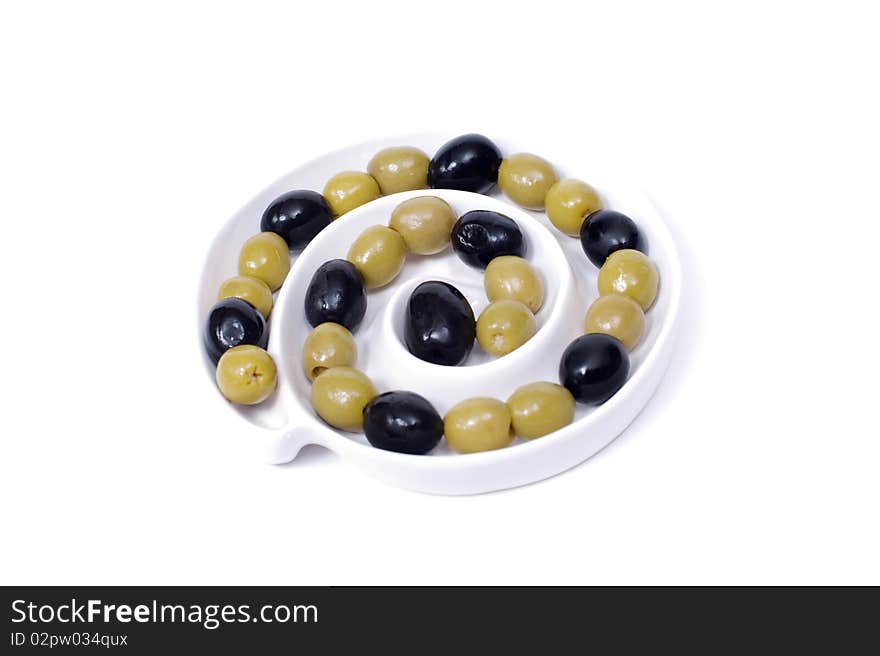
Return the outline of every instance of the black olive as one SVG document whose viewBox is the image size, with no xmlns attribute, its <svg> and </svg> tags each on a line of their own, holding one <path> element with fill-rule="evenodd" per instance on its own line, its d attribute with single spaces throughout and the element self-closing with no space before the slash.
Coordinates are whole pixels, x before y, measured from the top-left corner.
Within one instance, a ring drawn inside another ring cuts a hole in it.
<svg viewBox="0 0 880 656">
<path fill-rule="evenodd" d="M 436 364 L 451 366 L 458 365 L 466 359 L 472 349 L 476 334 L 476 324 L 472 308 L 462 293 L 453 286 L 441 281 L 429 281 L 420 284 L 412 293 L 408 301 L 405 328 L 405 342 L 410 352 L 422 360 Z"/>
<path fill-rule="evenodd" d="M 626 349 L 619 340 L 606 334 L 594 333 L 578 337 L 564 351 L 559 368 L 559 377 L 561 384 L 569 390 L 578 402 L 597 405 L 603 403 L 616 393 L 626 381 L 629 371 L 629 359 Z"/>
<path fill-rule="evenodd" d="M 587 216 L 580 229 L 580 239 L 584 252 L 593 264 L 600 268 L 604 265 L 606 259 L 615 251 L 625 249 L 632 249 L 647 253 L 647 243 L 635 222 L 622 213 L 610 210 L 599 210 Z"/>
<path fill-rule="evenodd" d="M 242 299 L 231 297 L 222 300 L 212 307 L 207 318 L 204 339 L 207 352 L 215 366 L 224 352 L 236 346 L 247 344 L 266 348 L 269 332 L 264 318 L 256 308 Z"/>
<path fill-rule="evenodd" d="M 474 210 L 466 213 L 460 217 L 453 227 L 451 238 L 453 249 L 462 260 L 472 266 L 485 269 L 493 258 L 504 255 L 512 255 L 523 256 L 525 251 L 523 234 L 517 224 L 510 218 L 497 212 L 485 210 Z"/>
<path fill-rule="evenodd" d="M 394 452 L 417 455 L 426 454 L 438 444 L 443 435 L 444 425 L 441 417 L 429 401 L 415 393 L 403 391 L 392 391 L 380 395 L 371 400 L 364 409 L 364 433 L 372 446 Z"/>
<path fill-rule="evenodd" d="M 487 193 L 497 181 L 499 168 L 502 160 L 500 150 L 490 139 L 478 134 L 467 134 L 453 139 L 441 146 L 429 163 L 427 180 L 429 187 L 460 190 L 481 193 Z"/>
<path fill-rule="evenodd" d="M 302 249 L 323 229 L 329 225 L 332 219 L 330 206 L 321 194 L 308 190 L 297 190 L 283 194 L 271 203 L 262 216 L 260 229 L 264 232 L 273 232 L 284 238 L 290 249 Z"/>
<path fill-rule="evenodd" d="M 346 260 L 336 259 L 323 263 L 314 274 L 306 293 L 304 304 L 306 318 L 313 327 L 326 322 L 334 322 L 344 326 L 350 331 L 354 331 L 365 315 L 367 302 L 362 277 L 354 265 Z"/>
</svg>

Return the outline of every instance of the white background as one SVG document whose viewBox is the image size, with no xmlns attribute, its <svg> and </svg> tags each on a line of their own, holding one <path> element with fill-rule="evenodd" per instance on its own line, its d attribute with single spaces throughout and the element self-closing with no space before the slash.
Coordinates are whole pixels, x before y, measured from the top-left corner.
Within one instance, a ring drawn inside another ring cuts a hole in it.
<svg viewBox="0 0 880 656">
<path fill-rule="evenodd" d="M 0 389 L 1 582 L 33 584 L 641 583 L 880 583 L 878 319 L 878 21 L 865 2 L 680 3 L 444 2 L 282 3 L 5 3 L 0 11 Z M 290 466 L 270 467 L 247 459 L 201 368 L 191 316 L 202 255 L 217 228 L 256 192 L 288 170 L 322 152 L 379 136 L 444 129 L 450 126 L 612 150 L 630 159 L 632 174 L 665 209 L 685 260 L 686 304 L 676 360 L 658 394 L 626 433 L 591 461 L 553 479 L 513 491 L 463 498 L 432 497 L 398 490 L 361 476 L 328 453 L 311 449 Z"/>
</svg>

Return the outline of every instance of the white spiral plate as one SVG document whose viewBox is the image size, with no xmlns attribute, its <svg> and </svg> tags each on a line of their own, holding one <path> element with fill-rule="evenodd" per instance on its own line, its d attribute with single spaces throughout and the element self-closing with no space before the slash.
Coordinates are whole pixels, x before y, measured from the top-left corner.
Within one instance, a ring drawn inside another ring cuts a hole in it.
<svg viewBox="0 0 880 656">
<path fill-rule="evenodd" d="M 404 309 L 410 292 L 418 283 L 435 278 L 452 283 L 466 295 L 477 315 L 487 303 L 482 284 L 483 272 L 465 265 L 450 248 L 434 256 L 409 256 L 401 275 L 387 287 L 369 292 L 367 314 L 355 334 L 359 352 L 357 367 L 367 373 L 380 391 L 409 390 L 426 396 L 442 414 L 457 402 L 472 396 L 492 396 L 504 400 L 519 385 L 540 380 L 557 381 L 558 360 L 568 343 L 580 334 L 584 313 L 597 294 L 597 268 L 586 258 L 577 239 L 562 234 L 551 225 L 544 214 L 521 209 L 496 191 L 493 197 L 448 190 L 424 190 L 386 196 L 346 214 L 320 233 L 303 252 L 294 254 L 293 268 L 278 295 L 271 319 L 269 349 L 279 368 L 279 391 L 263 405 L 246 408 L 225 404 L 243 418 L 243 438 L 252 442 L 270 463 L 289 462 L 305 444 L 321 444 L 384 481 L 428 493 L 459 494 L 486 492 L 530 483 L 559 473 L 585 460 L 609 443 L 635 418 L 654 392 L 671 359 L 682 277 L 676 249 L 661 218 L 646 197 L 602 177 L 601 162 L 562 162 L 534 147 L 518 146 L 489 134 L 505 154 L 526 150 L 539 153 L 553 163 L 561 177 L 578 177 L 595 185 L 606 205 L 632 217 L 648 239 L 649 254 L 659 269 L 661 282 L 657 300 L 647 314 L 646 334 L 631 354 L 631 375 L 621 391 L 597 409 L 579 405 L 574 423 L 556 433 L 528 442 L 517 439 L 511 447 L 491 452 L 463 455 L 452 453 L 443 443 L 429 456 L 410 456 L 371 448 L 363 435 L 336 431 L 325 424 L 314 414 L 309 401 L 310 385 L 300 366 L 303 342 L 311 329 L 302 313 L 305 291 L 317 266 L 330 259 L 344 258 L 351 243 L 362 230 L 371 225 L 386 225 L 394 207 L 405 198 L 429 194 L 446 199 L 459 215 L 474 208 L 500 211 L 516 221 L 526 237 L 527 258 L 540 273 L 546 286 L 546 302 L 537 316 L 539 331 L 525 346 L 499 359 L 483 353 L 477 344 L 464 367 L 444 367 L 420 361 L 408 352 L 402 340 Z M 364 144 L 325 155 L 292 171 L 258 195 L 227 222 L 211 246 L 200 282 L 198 305 L 198 339 L 221 282 L 236 274 L 238 252 L 245 239 L 258 232 L 262 211 L 280 194 L 298 187 L 320 191 L 329 177 L 342 170 L 363 170 L 375 151 L 391 145 L 413 145 L 431 154 L 454 134 L 403 136 Z M 214 367 L 205 356 L 206 371 L 213 386 Z"/>
</svg>

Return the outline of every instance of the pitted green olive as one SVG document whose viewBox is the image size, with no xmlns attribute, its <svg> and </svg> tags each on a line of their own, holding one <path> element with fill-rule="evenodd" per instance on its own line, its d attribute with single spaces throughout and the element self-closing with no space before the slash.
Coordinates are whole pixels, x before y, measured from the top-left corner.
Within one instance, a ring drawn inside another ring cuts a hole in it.
<svg viewBox="0 0 880 656">
<path fill-rule="evenodd" d="M 578 236 L 585 218 L 590 214 L 603 208 L 603 204 L 596 191 L 589 185 L 581 180 L 571 179 L 564 179 L 557 182 L 548 190 L 545 201 L 546 214 L 555 227 L 564 233 L 573 236 Z"/>
<path fill-rule="evenodd" d="M 272 232 L 262 232 L 248 239 L 244 244 L 240 252 L 238 266 L 240 275 L 253 277 L 263 281 L 274 292 L 281 287 L 290 269 L 290 257 L 288 245 L 282 237 Z"/>
<path fill-rule="evenodd" d="M 551 164 L 542 158 L 529 153 L 517 153 L 503 159 L 498 173 L 498 185 L 507 196 L 516 203 L 526 208 L 534 210 L 540 210 L 544 208 L 546 195 L 549 190 L 557 181 L 557 176 Z"/>
<path fill-rule="evenodd" d="M 451 207 L 442 199 L 432 196 L 422 196 L 403 201 L 393 211 L 389 223 L 390 227 L 402 236 L 409 251 L 417 254 L 428 255 L 440 252 L 450 243 L 450 235 L 457 218 Z"/>
<path fill-rule="evenodd" d="M 516 434 L 527 439 L 532 439 L 549 434 L 571 423 L 574 417 L 575 401 L 571 393 L 560 385 L 548 382 L 537 382 L 522 386 L 513 393 L 507 402 L 512 414 L 512 426 Z"/>
<path fill-rule="evenodd" d="M 328 369 L 339 366 L 347 366 L 352 367 L 356 364 L 357 356 L 357 346 L 351 333 L 344 327 L 339 324 L 328 322 L 319 325 L 307 336 L 303 348 L 303 368 L 310 381 L 314 381 L 316 377 Z"/>
<path fill-rule="evenodd" d="M 600 295 L 619 294 L 626 296 L 639 303 L 643 310 L 647 310 L 653 303 L 657 295 L 659 283 L 659 274 L 655 265 L 644 253 L 631 249 L 622 249 L 614 252 L 608 257 L 598 274 L 598 288 Z"/>
<path fill-rule="evenodd" d="M 372 226 L 363 231 L 353 243 L 348 253 L 347 258 L 358 270 L 362 276 L 366 287 L 370 289 L 384 286 L 393 280 L 400 272 L 405 262 L 406 250 L 406 245 L 402 236 L 396 231 L 384 226 Z"/>
<path fill-rule="evenodd" d="M 336 218 L 366 203 L 379 198 L 381 194 L 379 186 L 375 179 L 367 173 L 355 171 L 345 171 L 333 176 L 326 184 L 323 191 L 323 195 Z"/>
<path fill-rule="evenodd" d="M 430 158 L 422 151 L 413 147 L 401 146 L 387 148 L 376 153 L 367 166 L 367 171 L 377 182 L 383 195 L 387 195 L 400 192 L 427 188 L 427 174 Z"/>
<path fill-rule="evenodd" d="M 537 328 L 536 320 L 530 309 L 521 302 L 512 300 L 499 300 L 491 303 L 484 309 L 477 321 L 476 328 L 476 334 L 478 342 L 485 351 L 491 354 L 500 356 L 510 353 L 521 346 L 535 335 Z"/>
<path fill-rule="evenodd" d="M 444 417 L 444 432 L 447 442 L 452 449 L 460 453 L 472 453 L 497 449 L 509 445 L 513 439 L 514 435 L 511 425 L 511 413 L 506 404 L 498 400 L 490 398 L 479 397 L 463 401 L 452 408 Z"/>
<path fill-rule="evenodd" d="M 227 350 L 218 361 L 216 372 L 216 382 L 225 399 L 237 404 L 252 405 L 260 403 L 270 396 L 276 387 L 277 371 L 274 361 L 266 351 L 259 347 L 251 345 L 240 345 Z"/>
<path fill-rule="evenodd" d="M 340 366 L 328 369 L 317 376 L 312 385 L 311 401 L 316 412 L 325 422 L 338 429 L 351 432 L 360 431 L 363 425 L 363 409 L 377 394 L 376 390 L 369 378 L 363 373 L 351 367 Z"/>
<path fill-rule="evenodd" d="M 645 314 L 640 305 L 630 297 L 617 294 L 608 294 L 597 298 L 591 305 L 587 311 L 584 323 L 584 330 L 585 334 L 594 333 L 602 333 L 610 335 L 620 340 L 627 350 L 632 350 L 645 330 Z"/>
<path fill-rule="evenodd" d="M 233 297 L 239 298 L 251 304 L 262 314 L 264 318 L 268 319 L 273 307 L 273 298 L 271 289 L 263 280 L 250 276 L 236 276 L 223 282 L 218 293 L 218 300 Z"/>
<path fill-rule="evenodd" d="M 544 299 L 544 286 L 538 273 L 525 259 L 517 256 L 499 256 L 490 261 L 484 275 L 484 285 L 489 301 L 504 300 L 514 300 L 523 303 L 535 314 L 541 307 Z"/>
</svg>

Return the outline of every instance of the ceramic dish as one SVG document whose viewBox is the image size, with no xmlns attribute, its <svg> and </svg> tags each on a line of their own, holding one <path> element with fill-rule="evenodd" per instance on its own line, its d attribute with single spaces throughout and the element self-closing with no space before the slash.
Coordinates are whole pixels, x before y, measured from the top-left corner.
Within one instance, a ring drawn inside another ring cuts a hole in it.
<svg viewBox="0 0 880 656">
<path fill-rule="evenodd" d="M 654 393 L 672 357 L 681 286 L 681 269 L 674 244 L 657 210 L 642 194 L 603 176 L 599 162 L 558 162 L 553 153 L 491 136 L 505 154 L 525 150 L 537 152 L 552 162 L 561 176 L 587 179 L 600 193 L 606 206 L 632 216 L 648 239 L 650 256 L 660 272 L 660 290 L 648 317 L 645 334 L 632 353 L 629 379 L 609 401 L 597 407 L 578 406 L 573 424 L 532 442 L 519 439 L 505 449 L 465 455 L 453 453 L 443 442 L 428 456 L 413 456 L 372 448 L 362 434 L 335 431 L 315 415 L 309 400 L 310 384 L 300 366 L 303 343 L 311 328 L 303 315 L 303 297 L 313 273 L 325 260 L 344 258 L 351 242 L 366 226 L 386 224 L 393 208 L 406 198 L 429 194 L 444 198 L 459 215 L 473 209 L 496 210 L 516 220 L 526 237 L 528 260 L 544 278 L 547 297 L 537 316 L 538 332 L 527 344 L 505 356 L 493 359 L 476 347 L 464 366 L 444 367 L 421 361 L 409 353 L 402 339 L 405 304 L 413 287 L 428 279 L 452 282 L 469 300 L 477 316 L 486 304 L 482 271 L 466 266 L 450 248 L 433 256 L 409 256 L 401 275 L 387 287 L 369 292 L 367 313 L 355 336 L 358 348 L 358 368 L 368 374 L 380 392 L 400 389 L 416 392 L 431 400 L 441 415 L 457 402 L 472 396 L 491 396 L 503 400 L 519 385 L 539 380 L 558 381 L 558 361 L 567 344 L 580 334 L 585 310 L 597 296 L 597 268 L 585 257 L 579 241 L 556 230 L 543 213 L 523 210 L 495 190 L 491 196 L 441 189 L 406 192 L 378 198 L 332 222 L 302 252 L 292 254 L 293 264 L 284 286 L 277 294 L 270 325 L 269 352 L 278 364 L 278 391 L 259 407 L 232 406 L 217 395 L 218 410 L 241 418 L 241 434 L 270 464 L 292 461 L 304 445 L 315 444 L 330 449 L 354 465 L 392 484 L 428 493 L 467 494 L 499 490 L 538 481 L 573 467 L 606 446 L 632 422 Z M 327 179 L 341 170 L 363 170 L 374 153 L 387 146 L 412 145 L 430 154 L 455 134 L 435 134 L 397 137 L 354 146 L 320 157 L 291 171 L 255 197 L 221 228 L 207 255 L 198 291 L 198 327 L 199 349 L 205 318 L 224 279 L 236 275 L 237 255 L 243 241 L 259 231 L 262 212 L 280 193 L 299 188 L 321 190 Z M 205 354 L 206 384 L 214 386 L 214 366 Z"/>
</svg>

